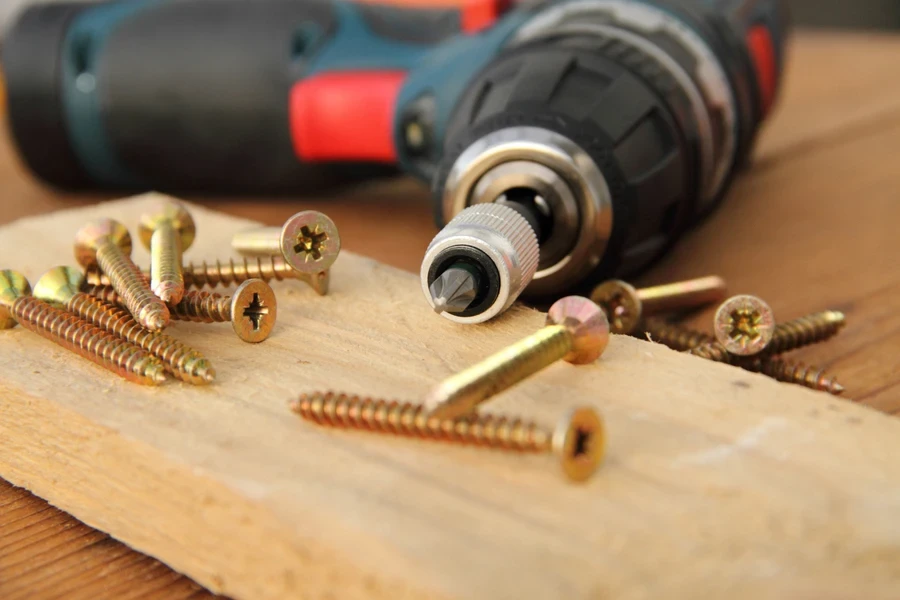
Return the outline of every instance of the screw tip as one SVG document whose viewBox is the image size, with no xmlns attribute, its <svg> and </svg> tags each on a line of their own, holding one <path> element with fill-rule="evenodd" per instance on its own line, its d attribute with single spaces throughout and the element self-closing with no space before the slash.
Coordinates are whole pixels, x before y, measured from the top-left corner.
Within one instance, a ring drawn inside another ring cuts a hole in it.
<svg viewBox="0 0 900 600">
<path fill-rule="evenodd" d="M 832 381 L 829 387 L 829 392 L 834 395 L 841 395 L 845 391 L 845 387 L 836 381 Z"/>
</svg>

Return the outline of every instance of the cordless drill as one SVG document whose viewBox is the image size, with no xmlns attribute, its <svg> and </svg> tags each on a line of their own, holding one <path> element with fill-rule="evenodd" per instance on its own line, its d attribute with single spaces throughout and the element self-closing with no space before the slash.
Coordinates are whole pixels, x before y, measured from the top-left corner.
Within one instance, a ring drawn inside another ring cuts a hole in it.
<svg viewBox="0 0 900 600">
<path fill-rule="evenodd" d="M 578 0 L 505 4 L 503 0 L 476 0 L 460 7 L 428 9 L 317 0 L 125 0 L 111 3 L 38 5 L 24 12 L 3 44 L 3 66 L 7 80 L 10 129 L 23 159 L 38 176 L 56 186 L 245 192 L 301 191 L 315 171 L 339 164 L 355 167 L 389 164 L 432 184 L 437 225 L 442 227 L 467 207 L 485 203 L 504 204 L 529 225 L 541 249 L 533 269 L 524 264 L 514 243 L 506 254 L 484 257 L 463 244 L 449 244 L 422 269 L 428 286 L 450 268 L 463 268 L 480 282 L 466 299 L 487 307 L 505 302 L 527 278 L 527 293 L 537 299 L 585 290 L 600 279 L 636 273 L 662 255 L 686 228 L 711 210 L 725 193 L 737 167 L 746 160 L 759 127 L 775 100 L 782 72 L 788 23 L 781 0 Z M 530 268 L 534 274 L 494 277 L 503 260 L 507 272 Z"/>
</svg>

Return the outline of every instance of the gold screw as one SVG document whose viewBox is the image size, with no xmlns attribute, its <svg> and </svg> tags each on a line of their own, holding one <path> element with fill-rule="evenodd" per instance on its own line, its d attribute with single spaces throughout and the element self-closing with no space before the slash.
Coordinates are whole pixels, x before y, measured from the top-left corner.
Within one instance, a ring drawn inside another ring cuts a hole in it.
<svg viewBox="0 0 900 600">
<path fill-rule="evenodd" d="M 552 305 L 547 316 L 546 327 L 440 383 L 427 395 L 424 403 L 435 417 L 447 419 L 457 418 L 472 413 L 477 405 L 555 362 L 562 359 L 574 364 L 585 364 L 593 362 L 602 354 L 609 340 L 609 324 L 602 309 L 585 297 L 572 296 L 561 299 Z"/>
<path fill-rule="evenodd" d="M 139 223 L 140 238 L 151 254 L 150 289 L 165 303 L 177 303 L 184 294 L 184 280 L 182 272 L 183 252 L 191 246 L 196 232 L 194 221 L 188 211 L 181 205 L 172 201 L 165 201 L 156 212 L 143 214 Z"/>
<path fill-rule="evenodd" d="M 845 316 L 842 312 L 829 310 L 812 314 L 777 325 L 772 338 L 764 351 L 768 354 L 777 354 L 827 340 L 837 334 L 846 322 Z"/>
<path fill-rule="evenodd" d="M 684 328 L 656 319 L 649 319 L 645 324 L 645 331 L 653 341 L 679 351 L 688 351 L 694 348 L 705 348 L 713 353 L 722 352 L 726 358 L 717 362 L 727 362 L 743 368 L 748 371 L 761 373 L 783 382 L 798 384 L 815 390 L 827 392 L 834 395 L 840 395 L 845 390 L 834 377 L 831 377 L 822 369 L 786 359 L 769 356 L 760 358 L 742 359 L 730 354 L 716 342 L 714 336 Z"/>
<path fill-rule="evenodd" d="M 693 308 L 706 304 L 720 301 L 726 293 L 726 285 L 724 280 L 716 275 L 698 278 L 638 289 L 621 280 L 609 280 L 595 287 L 591 294 L 591 299 L 605 310 L 613 333 L 631 334 L 635 331 L 644 316 L 661 313 Z"/>
<path fill-rule="evenodd" d="M 197 385 L 207 384 L 215 380 L 215 370 L 209 361 L 199 352 L 160 332 L 151 332 L 141 327 L 128 312 L 80 291 L 84 285 L 84 276 L 75 268 L 61 266 L 50 270 L 41 277 L 34 286 L 34 296 L 50 304 L 64 309 L 91 324 L 134 344 L 160 359 L 169 372 L 179 379 Z"/>
<path fill-rule="evenodd" d="M 759 297 L 748 295 L 740 295 L 729 298 L 718 309 L 714 318 L 714 333 L 717 340 L 728 353 L 740 356 L 750 356 L 762 352 L 770 342 L 774 333 L 775 323 L 772 309 Z"/>
<path fill-rule="evenodd" d="M 529 453 L 555 453 L 559 458 L 564 472 L 571 480 L 580 481 L 588 479 L 602 461 L 605 451 L 605 433 L 602 420 L 594 408 L 580 407 L 567 412 L 553 431 L 541 428 L 532 422 L 486 414 L 479 414 L 467 419 L 456 420 L 442 419 L 429 414 L 424 405 L 340 394 L 316 392 L 302 395 L 297 401 L 291 403 L 291 409 L 305 419 L 324 425 L 344 428 L 363 429 L 406 436 Z"/>
<path fill-rule="evenodd" d="M 173 319 L 200 322 L 231 322 L 234 330 L 241 340 L 252 343 L 261 342 L 267 338 L 275 324 L 277 313 L 277 302 L 271 287 L 260 279 L 250 279 L 239 286 L 232 297 L 225 297 L 218 294 L 195 290 L 186 292 L 180 303 L 170 306 Z"/>
<path fill-rule="evenodd" d="M 17 324 L 63 347 L 132 382 L 148 385 L 158 385 L 166 380 L 165 369 L 159 360 L 134 345 L 48 304 L 30 295 L 30 285 L 22 275 L 13 271 L 0 271 L 0 320 L 7 329 Z"/>
<path fill-rule="evenodd" d="M 88 223 L 76 234 L 75 255 L 80 265 L 87 267 L 99 265 L 100 269 L 109 276 L 110 282 L 122 299 L 123 304 L 142 326 L 152 331 L 158 331 L 168 323 L 170 315 L 165 303 L 153 294 L 145 278 L 139 269 L 129 257 L 132 247 L 130 234 L 122 224 L 110 219 L 104 219 Z"/>
<path fill-rule="evenodd" d="M 324 214 L 316 211 L 302 211 L 289 218 L 281 228 L 263 227 L 236 234 L 232 240 L 232 247 L 242 254 L 257 255 L 281 255 L 289 265 L 298 271 L 311 274 L 329 269 L 339 255 L 341 243 L 337 228 L 331 219 Z"/>
<path fill-rule="evenodd" d="M 294 269 L 280 256 L 271 255 L 237 260 L 217 261 L 213 263 L 202 262 L 198 264 L 190 263 L 184 264 L 182 270 L 185 287 L 201 288 L 205 285 L 211 287 L 237 285 L 249 279 L 260 279 L 267 282 L 295 279 L 309 284 L 318 295 L 326 295 L 329 289 L 330 271 L 326 270 L 313 273 L 300 272 Z M 91 285 L 109 285 L 109 279 L 97 269 L 87 269 L 85 273 L 86 282 Z"/>
</svg>

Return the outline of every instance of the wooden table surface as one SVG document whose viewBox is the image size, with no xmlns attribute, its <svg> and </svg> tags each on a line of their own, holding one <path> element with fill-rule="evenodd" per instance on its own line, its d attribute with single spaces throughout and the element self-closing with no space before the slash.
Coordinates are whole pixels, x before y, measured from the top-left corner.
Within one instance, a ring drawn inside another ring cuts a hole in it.
<svg viewBox="0 0 900 600">
<path fill-rule="evenodd" d="M 725 277 L 733 293 L 755 293 L 767 299 L 782 320 L 825 308 L 844 310 L 849 324 L 836 340 L 795 353 L 798 358 L 830 369 L 847 388 L 847 397 L 888 413 L 900 412 L 900 374 L 896 369 L 900 347 L 900 240 L 895 229 L 900 217 L 900 78 L 900 36 L 803 32 L 794 41 L 785 92 L 777 114 L 764 131 L 751 168 L 740 177 L 725 206 L 685 239 L 665 260 L 636 282 L 643 285 L 712 273 Z M 188 579 L 79 522 L 32 495 L 0 480 L 0 598 L 203 598 L 211 595 Z M 425 247 L 434 234 L 427 191 L 414 181 L 381 181 L 304 198 L 191 198 L 229 213 L 276 225 L 304 206 L 325 210 L 339 226 L 345 248 L 415 272 Z M 25 216 L 102 200 L 110 196 L 60 194 L 35 182 L 21 167 L 3 131 L 0 147 L 0 224 Z M 710 311 L 693 319 L 698 327 L 708 327 Z"/>
</svg>

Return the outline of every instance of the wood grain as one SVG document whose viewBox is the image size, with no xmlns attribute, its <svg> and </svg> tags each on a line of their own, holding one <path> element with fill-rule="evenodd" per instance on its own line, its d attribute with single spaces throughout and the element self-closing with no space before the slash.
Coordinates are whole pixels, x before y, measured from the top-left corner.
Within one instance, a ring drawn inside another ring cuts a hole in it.
<svg viewBox="0 0 900 600">
<path fill-rule="evenodd" d="M 801 33 L 793 45 L 785 92 L 778 111 L 761 138 L 752 169 L 741 176 L 722 210 L 690 235 L 671 257 L 640 280 L 646 284 L 715 271 L 728 279 L 734 292 L 758 292 L 772 303 L 780 317 L 788 318 L 829 306 L 846 310 L 850 317 L 848 329 L 832 342 L 797 353 L 799 357 L 833 369 L 855 398 L 889 413 L 900 410 L 895 355 L 900 346 L 899 273 L 891 256 L 898 256 L 898 243 L 883 232 L 900 218 L 900 204 L 888 201 L 900 182 L 895 166 L 900 149 L 900 81 L 896 77 L 896 57 L 900 51 L 900 37 L 883 35 Z M 0 519 L 6 519 L 6 510 L 20 510 L 16 523 L 0 522 L 0 597 L 57 598 L 56 589 L 72 590 L 67 597 L 109 597 L 108 586 L 125 584 L 130 597 L 151 597 L 158 580 L 171 576 L 171 571 L 129 550 L 126 557 L 107 555 L 105 547 L 125 548 L 111 540 L 71 550 L 87 528 L 18 488 L 0 484 Z M 235 214 L 275 225 L 302 206 L 324 209 L 338 222 L 347 248 L 414 272 L 433 231 L 427 193 L 416 183 L 402 180 L 340 190 L 310 198 L 197 198 L 193 200 Z M 0 222 L 61 208 L 89 204 L 109 196 L 61 194 L 40 186 L 23 171 L 4 136 L 0 143 Z M 51 532 L 54 545 L 43 546 L 17 541 L 19 528 Z M 186 599 L 194 592 L 173 585 L 161 597 Z M 693 321 L 706 329 L 710 316 L 707 311 Z M 28 574 L 8 569 L 9 564 L 28 564 Z M 378 217 L 392 214 L 388 225 Z"/>
<path fill-rule="evenodd" d="M 617 335 L 599 362 L 581 368 L 561 363 L 491 402 L 490 408 L 551 424 L 569 407 L 585 403 L 604 412 L 610 436 L 607 463 L 595 479 L 581 486 L 565 482 L 553 457 L 516 455 L 353 432 L 332 431 L 303 422 L 287 410 L 286 402 L 304 390 L 331 388 L 389 398 L 418 399 L 436 381 L 540 327 L 544 315 L 520 306 L 484 327 L 464 327 L 434 317 L 423 300 L 416 276 L 346 252 L 333 267 L 331 294 L 320 298 L 302 284 L 279 287 L 279 322 L 271 338 L 259 346 L 240 343 L 228 326 L 179 323 L 170 332 L 204 351 L 218 365 L 219 383 L 207 388 L 174 384 L 155 390 L 129 384 L 23 330 L 10 330 L 0 336 L 0 386 L 8 418 L 1 423 L 0 473 L 100 529 L 186 573 L 213 590 L 240 598 L 346 597 L 399 598 L 689 597 L 698 591 L 737 598 L 816 596 L 878 598 L 893 595 L 900 580 L 900 530 L 892 526 L 900 506 L 900 422 L 862 406 Z M 68 235 L 87 220 L 104 214 L 132 225 L 153 200 L 150 196 L 24 220 L 0 230 L 0 244 L 31 278 L 69 254 Z M 221 247 L 248 222 L 194 207 L 200 234 L 186 256 L 194 261 Z M 40 232 L 53 232 L 39 248 L 27 245 Z"/>
</svg>

